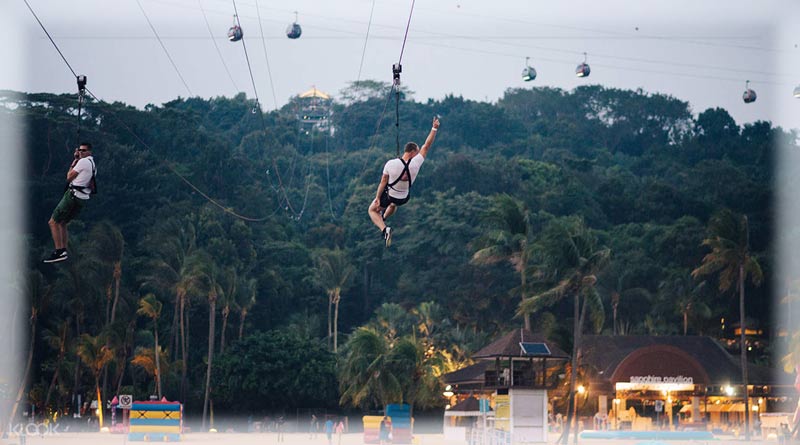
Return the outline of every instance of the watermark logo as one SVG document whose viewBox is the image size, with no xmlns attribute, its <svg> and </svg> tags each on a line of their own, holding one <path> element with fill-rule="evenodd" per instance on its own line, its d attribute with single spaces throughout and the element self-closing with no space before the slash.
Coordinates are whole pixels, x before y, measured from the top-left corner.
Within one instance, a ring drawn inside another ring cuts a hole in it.
<svg viewBox="0 0 800 445">
<path fill-rule="evenodd" d="M 18 436 L 52 436 L 60 434 L 60 429 L 61 425 L 56 423 L 35 423 L 31 422 L 29 423 L 18 423 L 13 425 L 9 424 L 8 430 L 9 432 Z"/>
</svg>

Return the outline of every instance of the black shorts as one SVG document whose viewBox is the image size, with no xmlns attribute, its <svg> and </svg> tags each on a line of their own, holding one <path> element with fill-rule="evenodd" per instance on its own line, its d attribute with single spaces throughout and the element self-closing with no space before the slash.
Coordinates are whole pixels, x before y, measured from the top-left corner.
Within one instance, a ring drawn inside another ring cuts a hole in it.
<svg viewBox="0 0 800 445">
<path fill-rule="evenodd" d="M 409 198 L 410 198 L 410 194 L 405 197 L 401 199 L 395 198 L 390 196 L 388 192 L 388 185 L 381 194 L 380 201 L 380 208 L 387 208 L 390 204 L 394 204 L 397 206 L 401 206 L 408 202 Z"/>
</svg>

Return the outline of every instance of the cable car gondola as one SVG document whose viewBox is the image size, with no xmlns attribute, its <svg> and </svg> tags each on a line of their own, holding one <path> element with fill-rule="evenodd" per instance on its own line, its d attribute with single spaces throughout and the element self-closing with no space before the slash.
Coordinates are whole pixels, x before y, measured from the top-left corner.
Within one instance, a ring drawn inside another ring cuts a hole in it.
<svg viewBox="0 0 800 445">
<path fill-rule="evenodd" d="M 241 28 L 238 24 L 237 16 L 234 14 L 233 22 L 233 26 L 229 29 L 227 34 L 229 41 L 233 42 L 237 42 L 243 38 L 243 32 Z"/>
<path fill-rule="evenodd" d="M 587 77 L 589 76 L 591 71 L 590 66 L 586 63 L 586 59 L 587 53 L 584 53 L 584 61 L 576 67 L 576 68 L 575 72 L 577 77 Z"/>
<path fill-rule="evenodd" d="M 530 58 L 526 56 L 526 66 L 523 70 L 522 73 L 522 77 L 524 81 L 531 81 L 535 79 L 537 75 L 537 73 L 535 69 L 528 64 L 528 62 Z"/>
<path fill-rule="evenodd" d="M 800 85 L 794 88 L 793 95 L 795 98 L 800 98 Z"/>
<path fill-rule="evenodd" d="M 749 81 L 750 80 L 746 81 L 746 89 L 742 96 L 745 103 L 751 103 L 756 101 L 757 97 L 756 92 L 753 90 L 749 88 Z"/>
<path fill-rule="evenodd" d="M 295 21 L 286 28 L 286 34 L 289 39 L 297 39 L 301 36 L 302 32 L 301 26 L 297 22 L 297 11 L 295 11 Z"/>
</svg>

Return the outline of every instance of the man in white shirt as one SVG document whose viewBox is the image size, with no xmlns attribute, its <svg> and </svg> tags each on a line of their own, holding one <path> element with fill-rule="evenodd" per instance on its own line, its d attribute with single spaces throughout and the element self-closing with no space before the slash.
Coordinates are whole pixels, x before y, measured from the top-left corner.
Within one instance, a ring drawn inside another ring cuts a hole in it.
<svg viewBox="0 0 800 445">
<path fill-rule="evenodd" d="M 421 148 L 414 142 L 407 143 L 401 158 L 392 159 L 385 164 L 382 178 L 378 187 L 376 197 L 370 205 L 368 212 L 373 223 L 380 229 L 385 241 L 386 247 L 391 246 L 392 229 L 385 224 L 385 219 L 392 215 L 398 207 L 406 203 L 410 197 L 410 189 L 420 169 L 435 138 L 439 125 L 439 118 L 434 118 L 430 132 Z"/>
<path fill-rule="evenodd" d="M 55 248 L 49 257 L 44 259 L 43 263 L 53 263 L 68 260 L 67 247 L 68 236 L 67 231 L 67 224 L 76 217 L 86 202 L 95 191 L 95 182 L 96 168 L 92 153 L 92 144 L 83 141 L 74 153 L 74 158 L 70 168 L 67 173 L 68 188 L 52 214 L 49 224 Z"/>
</svg>

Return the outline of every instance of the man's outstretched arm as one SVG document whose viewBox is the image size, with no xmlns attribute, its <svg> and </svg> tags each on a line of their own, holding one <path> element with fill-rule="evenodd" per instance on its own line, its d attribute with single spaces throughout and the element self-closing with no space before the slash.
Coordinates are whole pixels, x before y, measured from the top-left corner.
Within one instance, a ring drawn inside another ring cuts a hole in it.
<svg viewBox="0 0 800 445">
<path fill-rule="evenodd" d="M 433 120 L 432 128 L 423 145 L 420 150 L 420 154 L 423 158 L 427 158 L 427 154 L 429 149 L 434 141 L 439 125 L 439 120 L 435 117 Z"/>
</svg>

